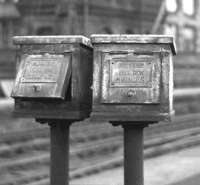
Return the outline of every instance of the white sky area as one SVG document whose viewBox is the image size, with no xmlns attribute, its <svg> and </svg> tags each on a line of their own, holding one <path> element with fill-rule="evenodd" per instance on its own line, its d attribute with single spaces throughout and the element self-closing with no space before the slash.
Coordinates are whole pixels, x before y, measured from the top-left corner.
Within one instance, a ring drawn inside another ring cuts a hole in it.
<svg viewBox="0 0 200 185">
<path fill-rule="evenodd" d="M 182 8 L 183 12 L 189 15 L 192 15 L 194 13 L 194 9 L 195 3 L 194 5 L 194 0 L 181 0 L 182 2 Z M 177 0 L 166 0 L 166 7 L 169 12 L 174 12 L 176 11 L 178 7 Z"/>
<path fill-rule="evenodd" d="M 194 8 L 195 4 L 194 6 L 194 0 L 182 0 L 183 4 L 182 2 L 183 6 L 183 11 L 189 15 L 192 15 L 194 12 Z"/>
<path fill-rule="evenodd" d="M 166 6 L 167 10 L 171 12 L 175 12 L 177 8 L 177 4 L 176 0 L 166 0 Z"/>
</svg>

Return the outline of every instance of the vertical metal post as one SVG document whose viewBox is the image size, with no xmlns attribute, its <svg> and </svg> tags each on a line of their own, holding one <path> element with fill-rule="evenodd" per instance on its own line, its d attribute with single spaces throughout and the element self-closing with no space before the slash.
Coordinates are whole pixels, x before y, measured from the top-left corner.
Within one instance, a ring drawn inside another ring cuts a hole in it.
<svg viewBox="0 0 200 185">
<path fill-rule="evenodd" d="M 143 185 L 143 139 L 143 133 L 144 125 L 123 125 L 124 131 L 124 185 Z"/>
<path fill-rule="evenodd" d="M 50 124 L 50 128 L 51 148 L 51 160 L 50 175 L 50 179 L 51 185 L 68 185 L 69 183 L 69 136 L 69 131 L 70 123 L 64 122 L 58 122 L 60 121 L 53 123 Z"/>
</svg>

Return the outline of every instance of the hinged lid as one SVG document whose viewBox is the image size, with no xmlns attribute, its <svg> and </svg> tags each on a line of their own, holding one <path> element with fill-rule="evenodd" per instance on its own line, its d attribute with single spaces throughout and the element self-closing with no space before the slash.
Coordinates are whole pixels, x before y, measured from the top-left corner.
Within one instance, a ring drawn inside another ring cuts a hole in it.
<svg viewBox="0 0 200 185">
<path fill-rule="evenodd" d="M 66 55 L 53 55 L 49 54 L 43 55 L 27 55 L 22 59 L 17 76 L 13 91 L 11 96 L 17 98 L 52 98 L 65 99 L 65 97 L 71 74 L 71 55 L 70 53 Z"/>
<path fill-rule="evenodd" d="M 96 44 L 101 43 L 120 44 L 120 43 L 143 44 L 169 44 L 174 55 L 176 54 L 176 47 L 173 36 L 165 35 L 135 35 L 117 34 L 110 35 L 108 34 L 95 34 L 91 35 L 91 42 Z"/>
</svg>

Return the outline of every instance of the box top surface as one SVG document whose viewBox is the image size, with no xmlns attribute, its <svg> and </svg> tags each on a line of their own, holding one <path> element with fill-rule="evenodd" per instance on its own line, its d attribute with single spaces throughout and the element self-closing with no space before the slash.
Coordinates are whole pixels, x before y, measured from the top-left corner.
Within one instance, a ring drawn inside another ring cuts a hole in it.
<svg viewBox="0 0 200 185">
<path fill-rule="evenodd" d="M 176 47 L 173 36 L 165 35 L 138 35 L 132 34 L 134 35 L 118 34 L 94 34 L 92 35 L 91 36 L 91 42 L 95 44 L 99 43 L 106 44 L 118 44 L 123 43 L 142 44 L 169 44 L 171 47 L 172 51 L 175 56 L 176 52 Z"/>
<path fill-rule="evenodd" d="M 57 36 L 17 36 L 13 37 L 13 40 L 14 44 L 22 44 L 26 45 L 41 44 L 68 44 L 79 43 L 85 45 L 89 47 L 93 47 L 92 46 L 90 41 L 91 40 L 86 37 L 79 35 L 73 36 L 75 35 L 61 35 Z"/>
</svg>

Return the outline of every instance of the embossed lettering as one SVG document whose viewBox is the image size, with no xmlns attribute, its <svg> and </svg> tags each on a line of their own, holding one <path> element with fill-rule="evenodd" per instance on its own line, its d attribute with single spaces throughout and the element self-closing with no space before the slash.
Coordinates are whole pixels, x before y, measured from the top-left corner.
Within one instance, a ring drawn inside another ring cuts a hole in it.
<svg viewBox="0 0 200 185">
<path fill-rule="evenodd" d="M 34 57 L 36 56 L 28 58 L 27 59 L 24 72 L 21 79 L 21 82 L 24 83 L 38 82 L 43 83 L 56 83 L 61 67 L 62 57 L 56 57 L 56 56 L 49 58 L 51 57 L 39 56 Z"/>
<path fill-rule="evenodd" d="M 114 61 L 116 62 L 112 62 L 111 69 L 111 85 L 114 86 L 118 87 L 119 86 L 124 86 L 145 87 L 150 87 L 152 82 L 151 77 L 152 79 L 152 74 L 151 76 L 152 70 L 152 65 L 148 65 L 150 64 L 149 62 L 147 66 L 147 62 L 130 62 Z"/>
</svg>

